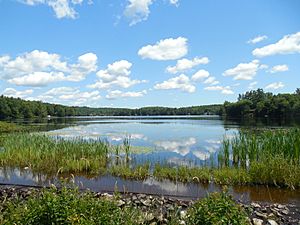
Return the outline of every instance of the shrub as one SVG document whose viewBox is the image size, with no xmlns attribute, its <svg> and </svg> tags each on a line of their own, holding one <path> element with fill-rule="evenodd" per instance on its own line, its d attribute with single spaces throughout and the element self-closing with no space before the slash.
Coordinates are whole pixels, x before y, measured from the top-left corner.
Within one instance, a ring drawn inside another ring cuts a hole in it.
<svg viewBox="0 0 300 225">
<path fill-rule="evenodd" d="M 225 192 L 220 193 L 215 193 L 211 194 L 207 197 L 195 203 L 188 212 L 189 216 L 188 220 L 188 224 L 195 225 L 237 225 L 245 225 L 250 223 L 247 220 L 247 216 L 243 209 L 239 206 L 233 201 L 231 196 L 230 196 Z"/>
</svg>

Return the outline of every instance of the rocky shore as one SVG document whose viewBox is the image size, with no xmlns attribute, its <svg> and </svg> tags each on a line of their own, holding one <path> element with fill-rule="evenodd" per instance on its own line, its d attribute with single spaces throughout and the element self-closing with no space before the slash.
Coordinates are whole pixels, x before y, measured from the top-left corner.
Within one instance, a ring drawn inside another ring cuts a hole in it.
<svg viewBox="0 0 300 225">
<path fill-rule="evenodd" d="M 95 198 L 104 198 L 116 201 L 119 207 L 131 207 L 138 208 L 144 212 L 144 217 L 151 225 L 160 224 L 166 224 L 172 215 L 179 215 L 182 220 L 180 224 L 185 224 L 185 219 L 187 215 L 187 209 L 194 204 L 194 200 L 178 199 L 170 197 L 148 195 L 144 194 L 134 194 L 130 193 L 124 194 L 94 193 Z M 258 225 L 263 225 L 267 224 L 272 225 L 300 225 L 300 206 L 291 204 L 276 204 L 252 202 L 244 203 L 246 202 L 237 202 L 247 211 L 249 218 L 249 224 Z M 3 202 L 15 199 L 26 199 L 35 192 L 38 192 L 40 189 L 29 187 L 0 186 L 0 213 L 3 209 Z"/>
</svg>

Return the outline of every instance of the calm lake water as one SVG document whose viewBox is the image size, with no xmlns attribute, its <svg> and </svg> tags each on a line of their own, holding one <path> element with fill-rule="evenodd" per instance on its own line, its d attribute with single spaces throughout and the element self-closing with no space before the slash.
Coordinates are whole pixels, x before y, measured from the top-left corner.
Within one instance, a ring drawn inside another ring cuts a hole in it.
<svg viewBox="0 0 300 225">
<path fill-rule="evenodd" d="M 238 125 L 234 124 L 226 124 L 218 117 L 213 116 L 209 117 L 159 117 L 155 118 L 139 117 L 103 118 L 97 118 L 86 120 L 77 121 L 76 125 L 57 130 L 49 131 L 48 134 L 65 138 L 71 138 L 82 137 L 88 139 L 96 139 L 100 138 L 109 142 L 115 145 L 122 145 L 124 139 L 129 138 L 134 151 L 138 153 L 130 155 L 135 163 L 144 163 L 148 161 L 155 165 L 156 162 L 180 165 L 189 165 L 202 164 L 209 159 L 211 155 L 215 155 L 220 150 L 220 145 L 224 135 L 231 136 L 238 131 Z"/>
<path fill-rule="evenodd" d="M 51 119 L 47 121 L 17 121 L 24 124 L 28 123 L 33 126 L 40 126 L 42 130 L 47 130 L 48 135 L 66 138 L 74 138 L 79 137 L 87 139 L 101 139 L 106 140 L 115 145 L 122 145 L 124 138 L 130 138 L 133 151 L 131 155 L 132 163 L 136 164 L 150 162 L 152 165 L 156 163 L 167 163 L 174 166 L 179 165 L 185 165 L 189 166 L 200 165 L 207 163 L 211 163 L 211 157 L 215 158 L 220 150 L 221 142 L 224 136 L 231 137 L 241 129 L 250 129 L 260 126 L 272 128 L 282 127 L 281 123 L 271 123 L 267 124 L 254 122 L 255 126 L 232 121 L 225 121 L 216 116 L 196 116 L 168 117 L 161 116 L 159 117 L 83 117 L 63 119 Z M 126 180 L 110 176 L 105 176 L 90 178 L 83 176 L 77 176 L 75 181 L 84 188 L 89 188 L 96 191 L 112 191 L 117 187 L 119 191 L 142 192 L 154 194 L 173 195 L 189 198 L 202 197 L 208 192 L 221 190 L 221 187 L 213 184 L 206 185 L 192 184 L 183 184 L 179 182 L 160 181 L 150 178 L 144 181 L 138 181 Z M 300 205 L 300 192 L 273 188 L 257 187 L 231 187 L 230 191 L 237 198 L 242 198 L 246 200 L 288 202 L 295 202 Z M 6 170 L 2 168 L 0 171 L 0 183 L 32 185 L 46 185 L 51 182 L 55 182 L 55 178 L 49 178 L 42 174 L 33 174 L 28 170 L 21 171 L 16 169 Z M 283 123 L 289 126 L 295 126 L 295 123 L 291 124 Z"/>
</svg>

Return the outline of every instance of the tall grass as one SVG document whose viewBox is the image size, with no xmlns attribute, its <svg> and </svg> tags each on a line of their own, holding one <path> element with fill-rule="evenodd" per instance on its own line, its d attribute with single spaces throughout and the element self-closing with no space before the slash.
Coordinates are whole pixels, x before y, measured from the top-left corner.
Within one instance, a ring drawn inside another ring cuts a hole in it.
<svg viewBox="0 0 300 225">
<path fill-rule="evenodd" d="M 234 167 L 247 172 L 252 183 L 259 184 L 264 184 L 280 186 L 287 186 L 291 188 L 300 187 L 300 129 L 296 128 L 291 129 L 280 129 L 257 131 L 258 130 L 252 131 L 240 132 L 231 139 L 224 139 L 223 146 L 218 158 L 219 162 L 217 163 L 224 168 Z M 231 163 L 228 162 L 228 158 L 226 157 L 229 153 L 231 156 Z"/>
<path fill-rule="evenodd" d="M 3 139 L 1 144 L 2 146 L 2 151 L 0 151 L 0 166 L 5 167 L 17 167 L 22 168 L 27 167 L 34 172 L 41 172 L 49 174 L 56 174 L 58 171 L 62 173 L 72 173 L 83 172 L 93 174 L 99 173 L 100 169 L 105 167 L 108 159 L 107 155 L 109 150 L 111 147 L 108 143 L 100 140 L 90 140 L 88 141 L 81 138 L 66 140 L 59 138 L 53 138 L 45 135 L 41 135 L 24 133 L 18 133 L 20 134 L 6 135 Z"/>
<path fill-rule="evenodd" d="M 248 165 L 255 162 L 263 162 L 271 158 L 279 156 L 284 159 L 288 160 L 290 163 L 298 165 L 300 164 L 300 129 L 295 128 L 293 129 L 280 129 L 272 130 L 239 132 L 233 139 L 224 139 L 223 148 L 220 154 L 227 155 L 230 150 L 233 158 L 232 163 L 237 166 L 245 168 L 252 165 Z M 221 165 L 229 166 L 225 156 Z"/>
</svg>

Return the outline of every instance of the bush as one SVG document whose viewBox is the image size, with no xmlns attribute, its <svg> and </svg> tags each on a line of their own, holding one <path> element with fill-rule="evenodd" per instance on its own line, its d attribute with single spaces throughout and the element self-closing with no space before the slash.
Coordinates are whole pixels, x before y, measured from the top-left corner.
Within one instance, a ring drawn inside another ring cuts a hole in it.
<svg viewBox="0 0 300 225">
<path fill-rule="evenodd" d="M 247 216 L 243 209 L 234 202 L 231 197 L 225 192 L 220 193 L 215 193 L 211 194 L 207 197 L 195 203 L 191 208 L 189 212 L 188 224 L 195 225 L 237 225 L 244 225 L 249 224 L 247 220 Z"/>
<path fill-rule="evenodd" d="M 119 224 L 136 224 L 136 219 L 139 218 L 138 214 L 139 213 L 128 208 L 119 208 L 114 202 L 106 200 L 94 198 L 90 193 L 80 194 L 77 189 L 70 189 L 63 187 L 59 192 L 55 189 L 45 190 L 38 194 L 31 197 L 26 201 L 18 202 L 9 202 L 5 207 L 5 209 L 2 215 L 2 222 L 0 217 L 0 224 L 15 225 L 19 224 L 26 225 L 53 225 L 74 224 L 87 225 L 100 224 L 104 225 Z"/>
</svg>

